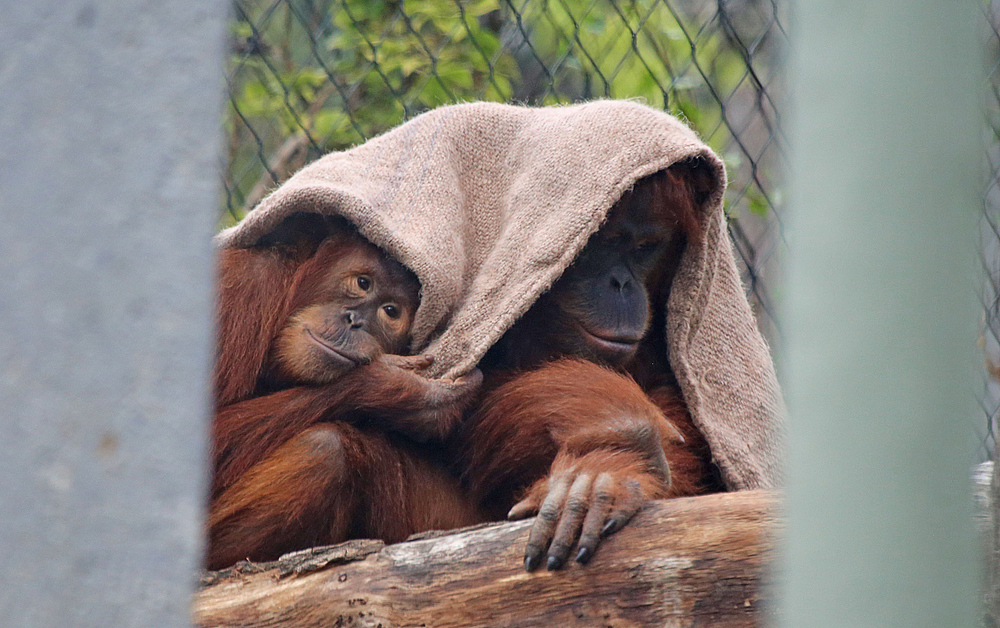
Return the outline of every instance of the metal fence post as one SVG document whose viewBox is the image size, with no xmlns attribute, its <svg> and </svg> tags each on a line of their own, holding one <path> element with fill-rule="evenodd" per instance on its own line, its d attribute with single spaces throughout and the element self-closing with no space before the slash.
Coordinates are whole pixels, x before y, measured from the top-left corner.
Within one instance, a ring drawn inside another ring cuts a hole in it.
<svg viewBox="0 0 1000 628">
<path fill-rule="evenodd" d="M 188 0 L 37 0 L 5 3 L 0 29 L 0 308 L 0 622 L 5 626 L 184 626 L 189 624 L 189 606 L 200 560 L 211 335 L 211 237 L 217 204 L 225 3 Z"/>
<path fill-rule="evenodd" d="M 969 472 L 975 459 L 972 423 L 976 315 L 973 264 L 981 147 L 977 141 L 978 61 L 974 3 L 914 2 L 905 6 L 886 0 L 838 2 L 807 0 L 797 6 L 797 28 L 791 58 L 795 110 L 793 122 L 793 217 L 790 223 L 786 295 L 786 381 L 790 412 L 787 508 L 788 529 L 779 581 L 782 626 L 846 626 L 953 627 L 974 625 L 978 569 L 973 548 Z"/>
</svg>

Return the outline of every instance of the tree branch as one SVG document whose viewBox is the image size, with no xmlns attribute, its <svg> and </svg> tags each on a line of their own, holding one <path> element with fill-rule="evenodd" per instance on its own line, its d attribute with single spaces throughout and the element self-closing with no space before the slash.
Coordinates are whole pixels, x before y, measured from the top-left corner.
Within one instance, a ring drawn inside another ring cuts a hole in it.
<svg viewBox="0 0 1000 628">
<path fill-rule="evenodd" d="M 209 575 L 195 600 L 194 617 L 199 626 L 276 626 L 309 628 L 323 626 L 538 626 L 598 625 L 603 626 L 667 625 L 745 627 L 762 625 L 765 615 L 761 600 L 768 580 L 774 538 L 779 529 L 775 514 L 777 498 L 774 492 L 749 491 L 651 502 L 623 530 L 604 541 L 587 567 L 574 564 L 559 571 L 526 573 L 521 563 L 530 522 L 499 523 L 448 533 L 435 533 L 389 547 L 375 541 L 359 541 L 295 553 L 275 563 L 256 565 L 241 563 L 237 568 Z"/>
</svg>

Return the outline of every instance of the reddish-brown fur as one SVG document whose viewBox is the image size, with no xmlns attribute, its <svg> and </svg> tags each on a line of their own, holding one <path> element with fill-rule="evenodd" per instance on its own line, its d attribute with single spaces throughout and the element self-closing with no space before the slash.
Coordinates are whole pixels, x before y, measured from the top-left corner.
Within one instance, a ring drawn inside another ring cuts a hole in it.
<svg viewBox="0 0 1000 628">
<path fill-rule="evenodd" d="M 479 383 L 479 371 L 453 382 L 423 379 L 410 369 L 428 364 L 428 358 L 383 354 L 404 348 L 419 286 L 356 234 L 341 226 L 325 238 L 310 232 L 290 242 L 221 252 L 218 314 L 219 338 L 215 377 L 217 410 L 213 426 L 215 471 L 210 505 L 208 567 L 221 568 L 243 558 L 270 560 L 287 551 L 366 535 L 398 542 L 414 531 L 472 523 L 482 519 L 462 496 L 457 481 L 443 471 L 430 452 L 434 445 L 418 445 L 417 441 L 439 441 L 451 431 Z M 387 319 L 380 301 L 369 304 L 373 315 L 354 317 L 369 300 L 369 293 L 349 284 L 355 275 L 378 283 L 371 295 L 390 290 L 401 313 L 397 320 Z M 315 360 L 318 344 L 300 333 L 311 325 L 316 337 L 356 359 L 354 366 L 343 366 L 339 358 Z M 335 323 L 326 335 L 322 332 L 331 320 Z"/>
<path fill-rule="evenodd" d="M 394 440 L 383 432 L 359 429 L 342 421 L 315 424 L 281 445 L 273 454 L 255 466 L 212 502 L 209 518 L 210 537 L 208 567 L 215 570 L 244 559 L 273 560 L 285 552 L 357 538 L 375 538 L 398 543 L 417 531 L 458 527 L 482 521 L 483 517 L 466 499 L 456 480 L 441 468 L 432 449 Z"/>
</svg>

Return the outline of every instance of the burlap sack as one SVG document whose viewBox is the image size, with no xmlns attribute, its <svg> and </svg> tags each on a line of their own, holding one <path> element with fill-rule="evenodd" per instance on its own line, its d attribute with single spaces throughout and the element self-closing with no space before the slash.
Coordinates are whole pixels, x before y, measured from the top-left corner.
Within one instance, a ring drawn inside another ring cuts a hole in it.
<svg viewBox="0 0 1000 628">
<path fill-rule="evenodd" d="M 726 175 L 721 161 L 688 127 L 663 112 L 629 101 L 599 101 L 566 107 L 530 108 L 490 103 L 463 104 L 435 109 L 353 149 L 328 155 L 307 166 L 272 193 L 238 225 L 216 236 L 220 247 L 249 247 L 292 212 L 309 211 L 340 214 L 357 225 L 362 234 L 414 271 L 422 285 L 422 300 L 413 326 L 414 348 L 437 356 L 431 376 L 455 376 L 472 369 L 490 347 L 562 273 L 600 225 L 611 205 L 639 179 L 683 159 L 702 158 L 716 174 L 717 189 L 700 211 L 704 237 L 685 251 L 668 304 L 667 331 L 671 364 L 696 424 L 705 434 L 728 487 L 732 490 L 776 486 L 783 408 L 768 349 L 758 331 L 737 272 L 721 204 Z"/>
</svg>

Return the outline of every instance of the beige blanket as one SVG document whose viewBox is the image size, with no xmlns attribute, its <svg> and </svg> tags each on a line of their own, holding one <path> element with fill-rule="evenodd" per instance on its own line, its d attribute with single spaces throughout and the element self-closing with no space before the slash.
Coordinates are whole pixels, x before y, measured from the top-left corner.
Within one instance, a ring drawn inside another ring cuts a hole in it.
<svg viewBox="0 0 1000 628">
<path fill-rule="evenodd" d="M 600 101 L 566 107 L 530 108 L 490 103 L 463 104 L 435 109 L 355 148 L 325 156 L 306 167 L 273 192 L 239 224 L 216 236 L 220 247 L 249 247 L 292 212 L 311 211 L 340 214 L 357 225 L 362 234 L 414 271 L 422 284 L 422 300 L 413 326 L 414 348 L 436 355 L 431 376 L 455 376 L 472 369 L 490 347 L 562 273 L 601 224 L 610 206 L 639 179 L 687 158 L 702 158 L 716 174 L 717 189 L 700 211 L 704 237 L 685 251 L 669 298 L 667 324 L 670 361 L 696 424 L 704 433 L 730 490 L 776 486 L 779 481 L 778 464 L 783 407 L 768 348 L 758 331 L 738 276 L 721 204 L 726 175 L 721 160 L 684 124 L 664 113 L 630 101 Z"/>
</svg>

